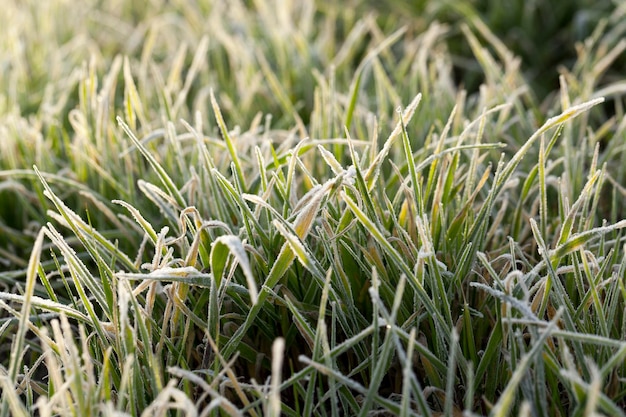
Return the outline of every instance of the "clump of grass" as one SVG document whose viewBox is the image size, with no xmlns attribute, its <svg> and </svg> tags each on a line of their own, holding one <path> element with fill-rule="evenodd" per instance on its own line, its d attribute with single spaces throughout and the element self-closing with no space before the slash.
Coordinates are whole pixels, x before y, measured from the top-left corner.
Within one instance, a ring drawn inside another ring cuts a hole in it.
<svg viewBox="0 0 626 417">
<path fill-rule="evenodd" d="M 11 28 L 0 42 L 9 71 L 0 101 L 0 195 L 6 203 L 0 209 L 1 310 L 0 345 L 7 354 L 0 364 L 3 415 L 147 415 L 158 412 L 176 415 L 460 415 L 624 415 L 625 389 L 623 206 L 623 80 L 605 84 L 602 75 L 622 51 L 621 28 L 599 29 L 581 46 L 578 63 L 561 73 L 558 99 L 538 106 L 515 57 L 479 19 L 460 28 L 484 74 L 484 85 L 471 95 L 454 84 L 455 66 L 447 43 L 450 27 L 434 23 L 418 34 L 412 26 L 390 29 L 373 15 L 358 18 L 350 11 L 329 5 L 265 0 L 251 4 L 216 2 L 207 7 L 190 2 L 153 2 L 154 8 L 136 4 L 72 5 L 61 1 L 9 3 L 0 16 L 0 27 Z"/>
</svg>

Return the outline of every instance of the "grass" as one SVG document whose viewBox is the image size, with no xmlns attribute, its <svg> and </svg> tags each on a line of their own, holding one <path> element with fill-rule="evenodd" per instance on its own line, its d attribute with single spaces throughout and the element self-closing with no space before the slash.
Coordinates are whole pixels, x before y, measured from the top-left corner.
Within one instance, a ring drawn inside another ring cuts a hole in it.
<svg viewBox="0 0 626 417">
<path fill-rule="evenodd" d="M 626 302 L 624 242 L 624 80 L 613 75 L 624 50 L 624 6 L 610 7 L 577 49 L 576 61 L 558 68 L 559 86 L 540 100 L 528 68 L 466 3 L 464 19 L 443 23 L 406 19 L 404 2 L 393 3 L 401 11 L 381 16 L 324 2 L 135 2 L 81 3 L 10 1 L 0 12 L 0 138 L 0 378 L 2 415 L 202 415 L 282 415 L 559 416 L 626 415 Z M 460 42 L 473 54 L 471 68 L 479 69 L 480 87 L 467 91 L 457 82 L 466 65 L 454 53 Z"/>
</svg>

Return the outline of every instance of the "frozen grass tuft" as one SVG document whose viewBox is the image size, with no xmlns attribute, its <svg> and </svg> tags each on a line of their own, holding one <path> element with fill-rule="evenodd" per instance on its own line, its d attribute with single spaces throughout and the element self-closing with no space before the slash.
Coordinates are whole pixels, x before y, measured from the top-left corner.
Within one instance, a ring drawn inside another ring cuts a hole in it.
<svg viewBox="0 0 626 417">
<path fill-rule="evenodd" d="M 625 213 L 624 82 L 610 69 L 624 54 L 624 7 L 614 6 L 577 48 L 577 60 L 558 69 L 559 83 L 540 103 L 526 68 L 475 9 L 456 7 L 468 24 L 413 21 L 394 13 L 382 16 L 321 1 L 189 2 L 108 2 L 8 1 L 0 12 L 0 181 L 0 386 L 2 415 L 341 416 L 345 415 L 460 416 L 626 415 L 626 302 Z M 455 54 L 461 33 L 480 87 L 467 91 L 457 82 L 468 63 Z M 396 2 L 389 10 L 406 10 L 406 2 Z"/>
</svg>

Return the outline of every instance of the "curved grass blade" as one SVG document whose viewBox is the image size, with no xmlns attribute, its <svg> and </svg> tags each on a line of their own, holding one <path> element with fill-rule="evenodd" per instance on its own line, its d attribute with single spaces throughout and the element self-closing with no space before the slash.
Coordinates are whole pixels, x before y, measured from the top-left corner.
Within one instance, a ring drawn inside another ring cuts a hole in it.
<svg viewBox="0 0 626 417">
<path fill-rule="evenodd" d="M 242 242 L 237 236 L 231 235 L 224 235 L 219 237 L 213 242 L 210 254 L 210 263 L 213 276 L 216 281 L 216 288 L 220 288 L 229 253 L 232 254 L 244 273 L 248 286 L 249 293 L 253 304 L 256 304 L 258 297 L 258 291 L 256 283 L 250 264 L 248 257 Z"/>
<path fill-rule="evenodd" d="M 161 165 L 135 135 L 130 127 L 118 115 L 117 121 L 124 131 L 141 153 L 156 173 L 170 196 L 174 198 L 179 207 L 186 207 L 187 205 L 178 188 Z"/>
</svg>

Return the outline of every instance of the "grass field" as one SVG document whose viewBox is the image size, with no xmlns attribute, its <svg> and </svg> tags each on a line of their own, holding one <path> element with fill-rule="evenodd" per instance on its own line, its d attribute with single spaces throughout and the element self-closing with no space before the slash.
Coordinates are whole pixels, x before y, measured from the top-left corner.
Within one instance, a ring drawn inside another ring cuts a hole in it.
<svg viewBox="0 0 626 417">
<path fill-rule="evenodd" d="M 441 1 L 350 2 L 274 0 L 192 2 L 185 0 L 124 1 L 4 0 L 0 15 L 0 416 L 511 416 L 626 416 L 626 228 L 625 5 L 620 2 L 576 0 L 553 8 L 535 2 Z"/>
</svg>

